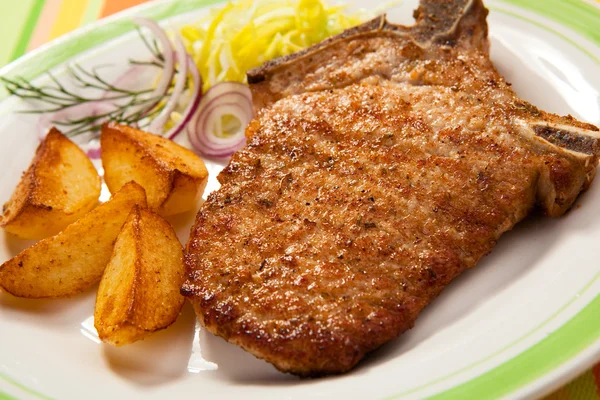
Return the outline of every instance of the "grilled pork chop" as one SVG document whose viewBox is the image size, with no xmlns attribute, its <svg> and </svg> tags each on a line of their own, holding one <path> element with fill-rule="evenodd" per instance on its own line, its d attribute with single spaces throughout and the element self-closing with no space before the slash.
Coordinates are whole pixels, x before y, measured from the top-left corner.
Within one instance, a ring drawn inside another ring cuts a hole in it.
<svg viewBox="0 0 600 400">
<path fill-rule="evenodd" d="M 517 97 L 489 60 L 485 9 L 480 0 L 422 1 L 413 27 L 391 25 L 383 16 L 297 54 L 271 62 L 248 74 L 259 116 L 247 127 L 248 146 L 237 153 L 219 176 L 221 189 L 211 194 L 199 212 L 186 250 L 188 277 L 181 292 L 191 300 L 202 323 L 209 330 L 285 371 L 307 377 L 347 371 L 369 352 L 412 327 L 419 313 L 457 276 L 491 251 L 499 237 L 521 220 L 536 206 L 555 218 L 565 213 L 594 177 L 600 148 L 598 128 L 571 118 L 547 114 Z"/>
</svg>

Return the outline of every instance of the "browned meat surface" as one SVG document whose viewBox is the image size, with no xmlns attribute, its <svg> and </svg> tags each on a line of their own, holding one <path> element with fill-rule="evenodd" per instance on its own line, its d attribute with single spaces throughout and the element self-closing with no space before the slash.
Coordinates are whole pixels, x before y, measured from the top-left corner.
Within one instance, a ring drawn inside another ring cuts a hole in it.
<svg viewBox="0 0 600 400">
<path fill-rule="evenodd" d="M 248 127 L 249 142 L 220 175 L 221 189 L 210 195 L 197 217 L 187 249 L 188 279 L 181 290 L 192 302 L 205 328 L 285 371 L 310 376 L 348 371 L 367 353 L 412 327 L 419 313 L 460 273 L 491 251 L 499 237 L 527 215 L 536 204 L 550 216 L 561 216 L 594 178 L 599 150 L 598 129 L 570 118 L 549 115 L 518 99 L 488 59 L 484 7 L 479 0 L 422 1 L 416 28 L 389 25 L 382 17 L 297 55 L 270 63 L 249 74 L 259 115 Z"/>
</svg>

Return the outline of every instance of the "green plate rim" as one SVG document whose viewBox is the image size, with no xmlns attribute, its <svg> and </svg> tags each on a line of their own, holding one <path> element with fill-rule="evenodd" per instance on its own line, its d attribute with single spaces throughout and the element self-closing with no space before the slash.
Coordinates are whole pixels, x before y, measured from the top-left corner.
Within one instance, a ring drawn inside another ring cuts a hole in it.
<svg viewBox="0 0 600 400">
<path fill-rule="evenodd" d="M 539 342 L 512 358 L 486 372 L 459 385 L 435 395 L 431 399 L 458 400 L 469 398 L 500 398 L 531 384 L 574 358 L 600 339 L 600 324 L 597 317 L 600 313 L 600 295 L 598 295 L 566 323 Z M 98 21 L 47 44 L 0 69 L 0 76 L 21 76 L 27 79 L 34 79 L 49 70 L 90 49 L 107 42 L 133 30 L 133 26 L 129 20 L 135 14 L 158 20 L 174 17 L 203 7 L 219 3 L 224 0 L 160 0 L 129 9 L 114 16 Z M 589 28 L 600 25 L 600 8 L 583 0 L 496 0 L 503 3 L 523 9 L 555 22 L 586 39 L 600 48 L 600 31 Z M 537 327 L 510 345 L 462 370 L 419 387 L 390 397 L 398 398 L 451 378 L 457 374 L 482 363 L 519 342 L 546 325 L 574 302 L 574 298 Z M 493 9 L 520 18 L 551 31 L 581 50 L 600 64 L 599 59 L 574 40 L 540 23 L 503 9 Z M 52 399 L 26 386 L 5 374 L 0 373 L 0 379 L 34 396 L 44 399 Z M 581 290 L 586 290 L 600 277 L 600 273 Z M 1 90 L 0 101 L 7 97 L 6 90 Z"/>
</svg>

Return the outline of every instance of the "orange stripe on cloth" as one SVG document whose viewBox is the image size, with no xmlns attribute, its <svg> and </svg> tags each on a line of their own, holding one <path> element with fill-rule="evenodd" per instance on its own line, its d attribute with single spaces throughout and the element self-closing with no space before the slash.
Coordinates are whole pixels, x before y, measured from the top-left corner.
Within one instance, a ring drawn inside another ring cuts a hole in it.
<svg viewBox="0 0 600 400">
<path fill-rule="evenodd" d="M 57 17 L 63 0 L 46 0 L 39 19 L 28 46 L 28 51 L 38 47 L 49 41 L 53 24 Z"/>
<path fill-rule="evenodd" d="M 149 0 L 106 0 L 101 15 L 103 17 L 113 14 L 133 6 L 144 3 Z"/>
</svg>

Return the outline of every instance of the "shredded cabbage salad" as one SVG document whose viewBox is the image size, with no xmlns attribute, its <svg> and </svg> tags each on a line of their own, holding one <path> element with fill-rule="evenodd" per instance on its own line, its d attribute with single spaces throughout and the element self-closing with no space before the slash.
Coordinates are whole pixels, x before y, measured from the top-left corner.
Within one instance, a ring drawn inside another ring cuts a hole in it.
<svg viewBox="0 0 600 400">
<path fill-rule="evenodd" d="M 181 31 L 187 50 L 193 57 L 203 79 L 204 91 L 220 82 L 227 81 L 246 82 L 246 71 L 274 58 L 287 55 L 315 44 L 350 27 L 357 25 L 372 17 L 371 13 L 348 13 L 344 6 L 330 5 L 321 0 L 233 0 L 220 9 L 212 10 L 207 17 L 191 25 L 184 26 Z"/>
</svg>

